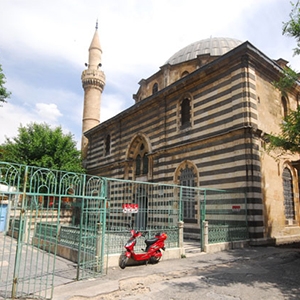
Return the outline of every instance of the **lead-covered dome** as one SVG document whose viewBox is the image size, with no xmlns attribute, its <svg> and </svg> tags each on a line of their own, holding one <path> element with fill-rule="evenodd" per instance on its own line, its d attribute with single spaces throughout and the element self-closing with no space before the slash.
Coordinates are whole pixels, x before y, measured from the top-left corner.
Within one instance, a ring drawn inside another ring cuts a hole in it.
<svg viewBox="0 0 300 300">
<path fill-rule="evenodd" d="M 205 54 L 209 54 L 212 56 L 220 56 L 228 52 L 238 46 L 243 42 L 236 39 L 230 38 L 218 37 L 210 38 L 206 39 L 195 42 L 185 47 L 176 53 L 167 60 L 166 64 L 170 64 L 172 65 L 176 64 L 196 58 L 199 55 Z"/>
</svg>

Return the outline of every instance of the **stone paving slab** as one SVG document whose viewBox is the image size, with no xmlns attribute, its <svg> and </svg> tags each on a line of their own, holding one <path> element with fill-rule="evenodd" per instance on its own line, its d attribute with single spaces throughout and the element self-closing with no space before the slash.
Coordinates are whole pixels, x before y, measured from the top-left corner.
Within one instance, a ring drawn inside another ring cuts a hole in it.
<svg viewBox="0 0 300 300">
<path fill-rule="evenodd" d="M 285 262 L 292 261 L 292 264 L 280 264 L 281 266 L 291 268 L 297 261 L 300 269 L 300 250 L 295 248 L 289 249 L 274 247 L 253 247 L 249 248 L 238 249 L 211 254 L 197 253 L 178 260 L 163 260 L 157 264 L 127 267 L 123 270 L 116 268 L 110 268 L 107 275 L 101 278 L 76 282 L 56 287 L 54 291 L 54 300 L 101 299 L 105 300 L 118 299 L 135 300 L 140 299 L 193 299 L 254 299 L 275 299 L 272 293 L 279 293 L 279 288 L 268 278 L 273 276 L 270 270 L 273 264 L 278 264 L 283 261 Z M 268 289 L 263 298 L 259 298 L 259 292 Z M 259 282 L 254 281 L 256 276 L 266 279 Z M 252 298 L 250 294 L 254 292 L 258 293 L 257 297 Z M 283 269 L 277 269 L 279 277 Z M 296 292 L 300 296 L 299 284 Z M 226 281 L 226 276 L 233 281 Z M 239 288 L 239 294 L 234 290 Z M 268 267 L 261 263 L 266 262 Z M 245 279 L 239 282 L 240 277 Z M 277 299 L 290 299 L 282 297 Z M 300 299 L 296 297 L 291 299 Z"/>
</svg>

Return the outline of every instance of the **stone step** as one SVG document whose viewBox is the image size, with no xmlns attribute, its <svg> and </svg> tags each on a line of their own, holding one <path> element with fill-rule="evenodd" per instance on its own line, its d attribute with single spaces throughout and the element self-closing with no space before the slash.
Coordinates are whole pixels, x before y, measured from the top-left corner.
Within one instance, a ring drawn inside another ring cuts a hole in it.
<svg viewBox="0 0 300 300">
<path fill-rule="evenodd" d="M 200 240 L 200 234 L 198 233 L 188 232 L 184 232 L 184 239 L 191 240 Z"/>
<path fill-rule="evenodd" d="M 200 253 L 201 251 L 200 244 L 200 240 L 196 241 L 197 240 L 184 240 L 184 245 L 185 253 Z"/>
</svg>

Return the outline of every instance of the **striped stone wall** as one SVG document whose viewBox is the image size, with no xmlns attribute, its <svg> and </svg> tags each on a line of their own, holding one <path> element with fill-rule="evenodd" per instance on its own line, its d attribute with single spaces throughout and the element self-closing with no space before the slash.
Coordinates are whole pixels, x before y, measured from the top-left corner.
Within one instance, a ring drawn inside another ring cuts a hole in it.
<svg viewBox="0 0 300 300">
<path fill-rule="evenodd" d="M 278 92 L 274 92 L 271 82 L 276 70 L 270 70 L 270 65 L 257 52 L 250 50 L 247 44 L 221 57 L 173 83 L 155 94 L 139 102 L 120 114 L 94 128 L 87 133 L 90 145 L 87 162 L 87 172 L 108 177 L 178 184 L 178 171 L 183 164 L 190 163 L 196 170 L 196 186 L 224 189 L 233 189 L 242 188 L 247 191 L 248 211 L 250 238 L 259 239 L 266 237 L 266 202 L 272 205 L 272 201 L 265 200 L 264 185 L 262 174 L 269 176 L 261 171 L 270 168 L 262 158 L 262 140 L 260 127 L 263 127 L 263 112 L 268 109 L 267 105 L 262 106 L 258 99 L 258 94 L 264 96 L 270 94 L 275 97 L 279 97 Z M 149 168 L 148 173 L 139 177 L 135 175 L 135 157 L 139 150 L 141 143 L 147 148 Z M 184 98 L 189 99 L 191 108 L 191 125 L 185 128 L 180 127 L 181 114 L 180 105 Z M 111 138 L 111 147 L 109 155 L 105 155 L 105 140 L 108 133 Z M 278 115 L 272 123 L 279 123 L 282 116 Z M 281 184 L 280 177 L 272 184 L 276 186 Z M 261 77 L 265 70 L 269 70 L 268 76 Z M 268 160 L 267 164 L 277 165 L 275 161 Z M 265 125 L 264 132 L 273 130 Z M 180 74 L 184 69 L 184 64 L 180 68 Z M 263 101 L 271 101 L 268 96 Z M 260 92 L 263 85 L 264 93 Z M 160 76 L 165 76 L 163 70 Z"/>
</svg>

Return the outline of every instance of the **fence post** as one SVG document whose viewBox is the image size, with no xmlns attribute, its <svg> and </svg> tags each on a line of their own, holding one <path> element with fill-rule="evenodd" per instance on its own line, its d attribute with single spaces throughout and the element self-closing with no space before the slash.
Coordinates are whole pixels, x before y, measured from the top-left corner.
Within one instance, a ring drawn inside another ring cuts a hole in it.
<svg viewBox="0 0 300 300">
<path fill-rule="evenodd" d="M 101 271 L 102 257 L 101 253 L 102 251 L 102 223 L 100 222 L 98 223 L 97 224 L 97 228 L 96 245 L 96 261 L 97 263 L 96 270 L 94 271 L 99 272 Z"/>
<path fill-rule="evenodd" d="M 29 171 L 28 170 L 28 166 L 26 166 L 24 172 L 24 178 L 23 189 L 21 207 L 19 221 L 20 222 L 17 240 L 16 251 L 14 267 L 13 276 L 13 280 L 11 298 L 14 299 L 16 298 L 18 285 L 19 273 L 21 261 L 22 249 L 24 242 L 23 237 L 24 239 L 24 227 L 26 208 L 26 191 Z"/>
<path fill-rule="evenodd" d="M 184 223 L 183 221 L 179 221 L 178 224 L 178 228 L 179 234 L 178 232 L 179 242 L 180 253 L 181 255 L 185 254 L 184 251 L 183 233 Z"/>
<path fill-rule="evenodd" d="M 208 240 L 209 242 L 208 237 L 208 221 L 203 221 L 204 231 L 204 252 L 208 252 L 208 247 L 209 243 Z"/>
</svg>

